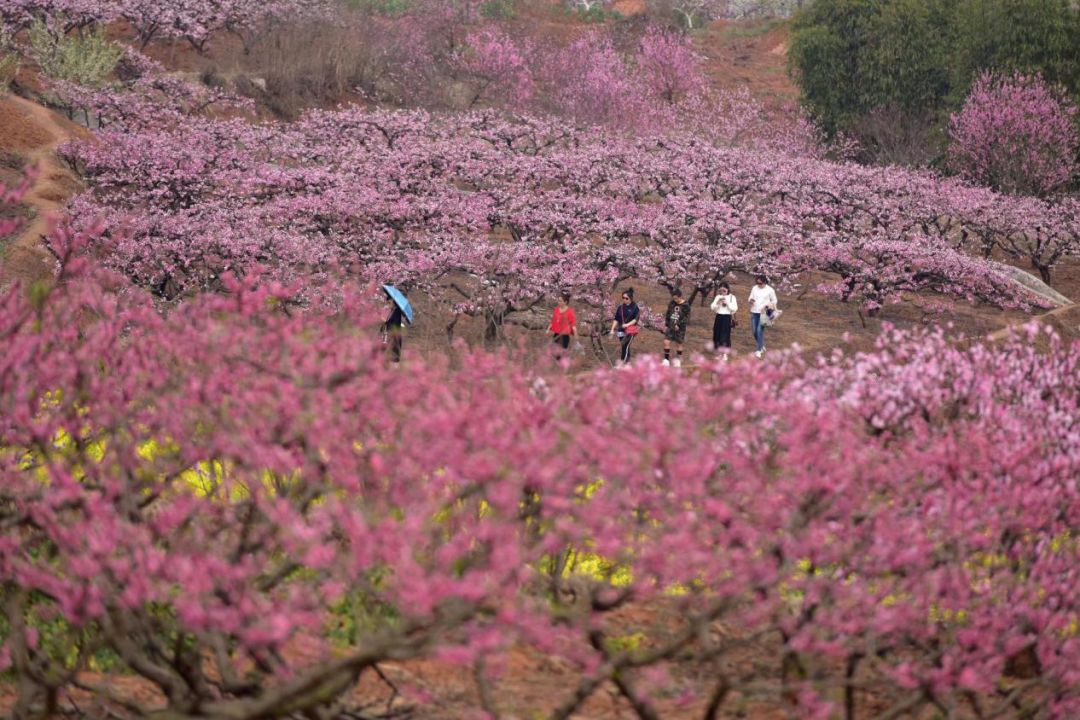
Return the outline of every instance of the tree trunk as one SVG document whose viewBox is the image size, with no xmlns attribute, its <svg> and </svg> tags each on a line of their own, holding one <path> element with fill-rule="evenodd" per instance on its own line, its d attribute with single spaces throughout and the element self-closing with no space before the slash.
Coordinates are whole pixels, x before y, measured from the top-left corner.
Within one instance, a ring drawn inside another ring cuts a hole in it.
<svg viewBox="0 0 1080 720">
<path fill-rule="evenodd" d="M 1049 286 L 1051 282 L 1051 268 L 1049 265 L 1040 263 L 1032 259 L 1032 266 L 1037 270 L 1042 281 Z"/>
<path fill-rule="evenodd" d="M 500 314 L 492 313 L 487 313 L 485 316 L 485 323 L 484 340 L 486 345 L 491 346 L 495 344 L 501 335 L 502 317 Z"/>
</svg>

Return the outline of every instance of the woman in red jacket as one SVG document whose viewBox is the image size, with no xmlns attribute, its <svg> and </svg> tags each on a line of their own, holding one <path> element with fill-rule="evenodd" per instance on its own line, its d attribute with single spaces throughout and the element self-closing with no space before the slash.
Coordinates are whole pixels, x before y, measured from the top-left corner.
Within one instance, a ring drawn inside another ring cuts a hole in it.
<svg viewBox="0 0 1080 720">
<path fill-rule="evenodd" d="M 565 292 L 561 294 L 561 300 L 559 304 L 554 310 L 549 331 L 553 332 L 553 342 L 565 349 L 569 348 L 571 336 L 577 337 L 576 318 L 574 310 L 569 306 L 570 294 Z"/>
</svg>

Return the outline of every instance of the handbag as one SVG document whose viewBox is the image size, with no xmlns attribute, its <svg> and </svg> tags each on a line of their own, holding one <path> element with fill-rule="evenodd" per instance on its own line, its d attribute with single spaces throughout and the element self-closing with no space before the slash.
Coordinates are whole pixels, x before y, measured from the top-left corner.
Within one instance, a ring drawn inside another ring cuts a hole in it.
<svg viewBox="0 0 1080 720">
<path fill-rule="evenodd" d="M 738 316 L 732 313 L 731 318 L 731 326 L 733 329 L 738 327 L 739 325 Z"/>
<path fill-rule="evenodd" d="M 777 309 L 767 308 L 765 313 L 762 313 L 760 321 L 762 326 L 767 327 L 773 326 L 783 312 Z"/>
<path fill-rule="evenodd" d="M 624 324 L 621 329 L 624 334 L 631 336 L 636 336 L 639 331 L 639 325 L 637 324 L 628 326 Z M 617 316 L 621 325 L 625 316 L 622 305 L 617 312 Z"/>
</svg>

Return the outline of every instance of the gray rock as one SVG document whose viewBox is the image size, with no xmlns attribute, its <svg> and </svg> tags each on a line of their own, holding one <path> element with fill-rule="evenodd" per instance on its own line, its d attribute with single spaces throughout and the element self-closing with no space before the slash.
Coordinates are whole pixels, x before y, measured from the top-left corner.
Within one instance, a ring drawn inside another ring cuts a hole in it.
<svg viewBox="0 0 1080 720">
<path fill-rule="evenodd" d="M 1038 296 L 1042 297 L 1060 307 L 1072 305 L 1073 301 L 1049 286 L 1037 277 L 1017 267 L 1003 263 L 995 263 L 1000 272 Z"/>
</svg>

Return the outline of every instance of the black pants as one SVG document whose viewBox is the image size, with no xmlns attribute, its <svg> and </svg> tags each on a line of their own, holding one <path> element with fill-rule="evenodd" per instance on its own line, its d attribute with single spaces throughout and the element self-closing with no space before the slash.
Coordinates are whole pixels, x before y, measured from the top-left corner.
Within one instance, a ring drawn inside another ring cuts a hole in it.
<svg viewBox="0 0 1080 720">
<path fill-rule="evenodd" d="M 620 358 L 623 363 L 629 362 L 630 358 L 630 346 L 635 336 L 629 334 L 625 334 L 620 340 Z"/>
<path fill-rule="evenodd" d="M 570 342 L 570 335 L 564 335 L 554 334 L 553 337 L 553 342 L 556 344 L 561 345 L 564 350 L 569 348 Z"/>
<path fill-rule="evenodd" d="M 390 330 L 388 333 L 388 350 L 391 361 L 397 363 L 401 361 L 403 342 L 403 332 L 400 330 Z"/>
<path fill-rule="evenodd" d="M 731 338 L 732 316 L 724 314 L 717 314 L 715 317 L 713 331 L 713 344 L 715 349 L 726 348 L 730 349 L 731 345 Z"/>
</svg>

